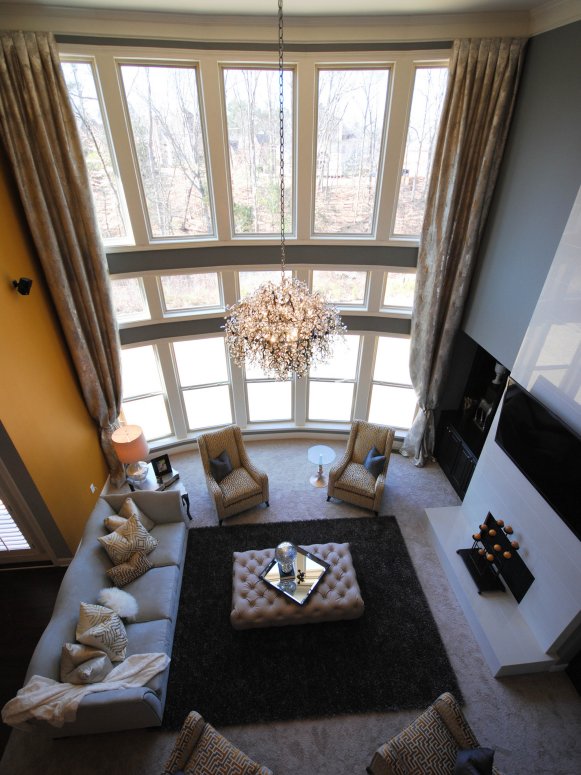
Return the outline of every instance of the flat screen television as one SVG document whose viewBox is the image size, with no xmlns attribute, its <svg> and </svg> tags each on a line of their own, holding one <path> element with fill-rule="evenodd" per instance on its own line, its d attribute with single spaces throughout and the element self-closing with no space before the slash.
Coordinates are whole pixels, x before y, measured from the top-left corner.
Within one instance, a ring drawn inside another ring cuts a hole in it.
<svg viewBox="0 0 581 775">
<path fill-rule="evenodd" d="M 495 440 L 522 473 L 581 541 L 581 438 L 535 398 L 511 379 L 508 384 L 501 409 Z"/>
</svg>

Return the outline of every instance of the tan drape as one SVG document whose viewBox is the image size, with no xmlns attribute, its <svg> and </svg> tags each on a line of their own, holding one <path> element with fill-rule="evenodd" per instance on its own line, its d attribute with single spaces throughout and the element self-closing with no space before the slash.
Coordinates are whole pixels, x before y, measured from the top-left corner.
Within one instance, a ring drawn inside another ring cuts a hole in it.
<svg viewBox="0 0 581 775">
<path fill-rule="evenodd" d="M 496 181 L 509 126 L 524 56 L 525 39 L 467 39 L 454 42 L 450 66 L 448 86 L 432 169 L 418 257 L 416 286 L 411 330 L 410 371 L 420 409 L 402 447 L 401 454 L 413 456 L 415 464 L 422 466 L 434 451 L 434 411 L 440 399 L 455 335 L 460 325 L 482 232 Z"/>
<path fill-rule="evenodd" d="M 112 304 L 106 259 L 100 240 L 86 167 L 53 36 L 46 33 L 1 32 L 0 37 L 0 134 L 14 173 L 26 217 L 89 412 L 100 429 L 101 445 L 113 479 L 121 481 L 122 468 L 112 449 L 111 434 L 120 411 L 121 389 L 120 346 Z"/>
</svg>

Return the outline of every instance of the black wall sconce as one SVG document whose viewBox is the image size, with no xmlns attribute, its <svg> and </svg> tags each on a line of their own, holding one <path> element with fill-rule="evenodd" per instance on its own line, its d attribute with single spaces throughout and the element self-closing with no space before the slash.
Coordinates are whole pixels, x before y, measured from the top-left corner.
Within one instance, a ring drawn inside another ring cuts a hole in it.
<svg viewBox="0 0 581 775">
<path fill-rule="evenodd" d="M 13 280 L 13 286 L 15 287 L 19 294 L 25 296 L 30 294 L 32 283 L 32 279 L 22 277 L 18 280 Z"/>
</svg>

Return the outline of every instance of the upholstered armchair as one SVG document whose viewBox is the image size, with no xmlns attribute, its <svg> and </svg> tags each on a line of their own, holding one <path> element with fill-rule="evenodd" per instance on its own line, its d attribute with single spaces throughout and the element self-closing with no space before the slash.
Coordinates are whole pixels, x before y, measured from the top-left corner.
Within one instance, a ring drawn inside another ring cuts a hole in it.
<svg viewBox="0 0 581 775">
<path fill-rule="evenodd" d="M 198 435 L 199 450 L 208 490 L 215 503 L 220 524 L 225 519 L 263 502 L 269 507 L 269 486 L 267 474 L 254 466 L 248 456 L 242 437 L 240 426 L 231 425 L 217 431 Z"/>
<path fill-rule="evenodd" d="M 449 693 L 444 693 L 425 711 L 413 722 L 401 732 L 379 748 L 375 753 L 367 772 L 372 775 L 448 775 L 457 771 L 468 772 L 487 771 L 469 767 L 465 760 L 473 756 L 487 758 L 493 753 L 488 749 L 479 749 L 479 743 L 454 697 Z M 455 770 L 459 750 L 463 752 L 465 770 Z M 492 771 L 495 775 L 500 775 L 493 766 Z"/>
<path fill-rule="evenodd" d="M 187 775 L 241 775 L 273 775 L 271 770 L 256 763 L 219 733 L 196 712 L 192 710 L 186 719 L 163 771 L 162 775 L 173 775 L 178 772 Z"/>
<path fill-rule="evenodd" d="M 354 419 L 344 455 L 332 465 L 329 471 L 327 501 L 334 497 L 371 510 L 378 515 L 385 485 L 386 475 L 394 439 L 394 430 L 387 426 L 369 423 Z M 376 475 L 365 466 L 366 457 L 374 447 L 385 460 Z"/>
</svg>

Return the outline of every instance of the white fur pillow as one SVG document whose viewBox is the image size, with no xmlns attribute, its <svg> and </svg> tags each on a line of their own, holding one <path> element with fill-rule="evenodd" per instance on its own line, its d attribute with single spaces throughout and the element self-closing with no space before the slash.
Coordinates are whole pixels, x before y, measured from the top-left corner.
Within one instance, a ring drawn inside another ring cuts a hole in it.
<svg viewBox="0 0 581 775">
<path fill-rule="evenodd" d="M 134 622 L 138 611 L 138 604 L 135 598 L 129 593 L 115 587 L 101 589 L 99 593 L 98 600 L 99 604 L 112 610 L 120 616 L 130 622 Z"/>
</svg>

